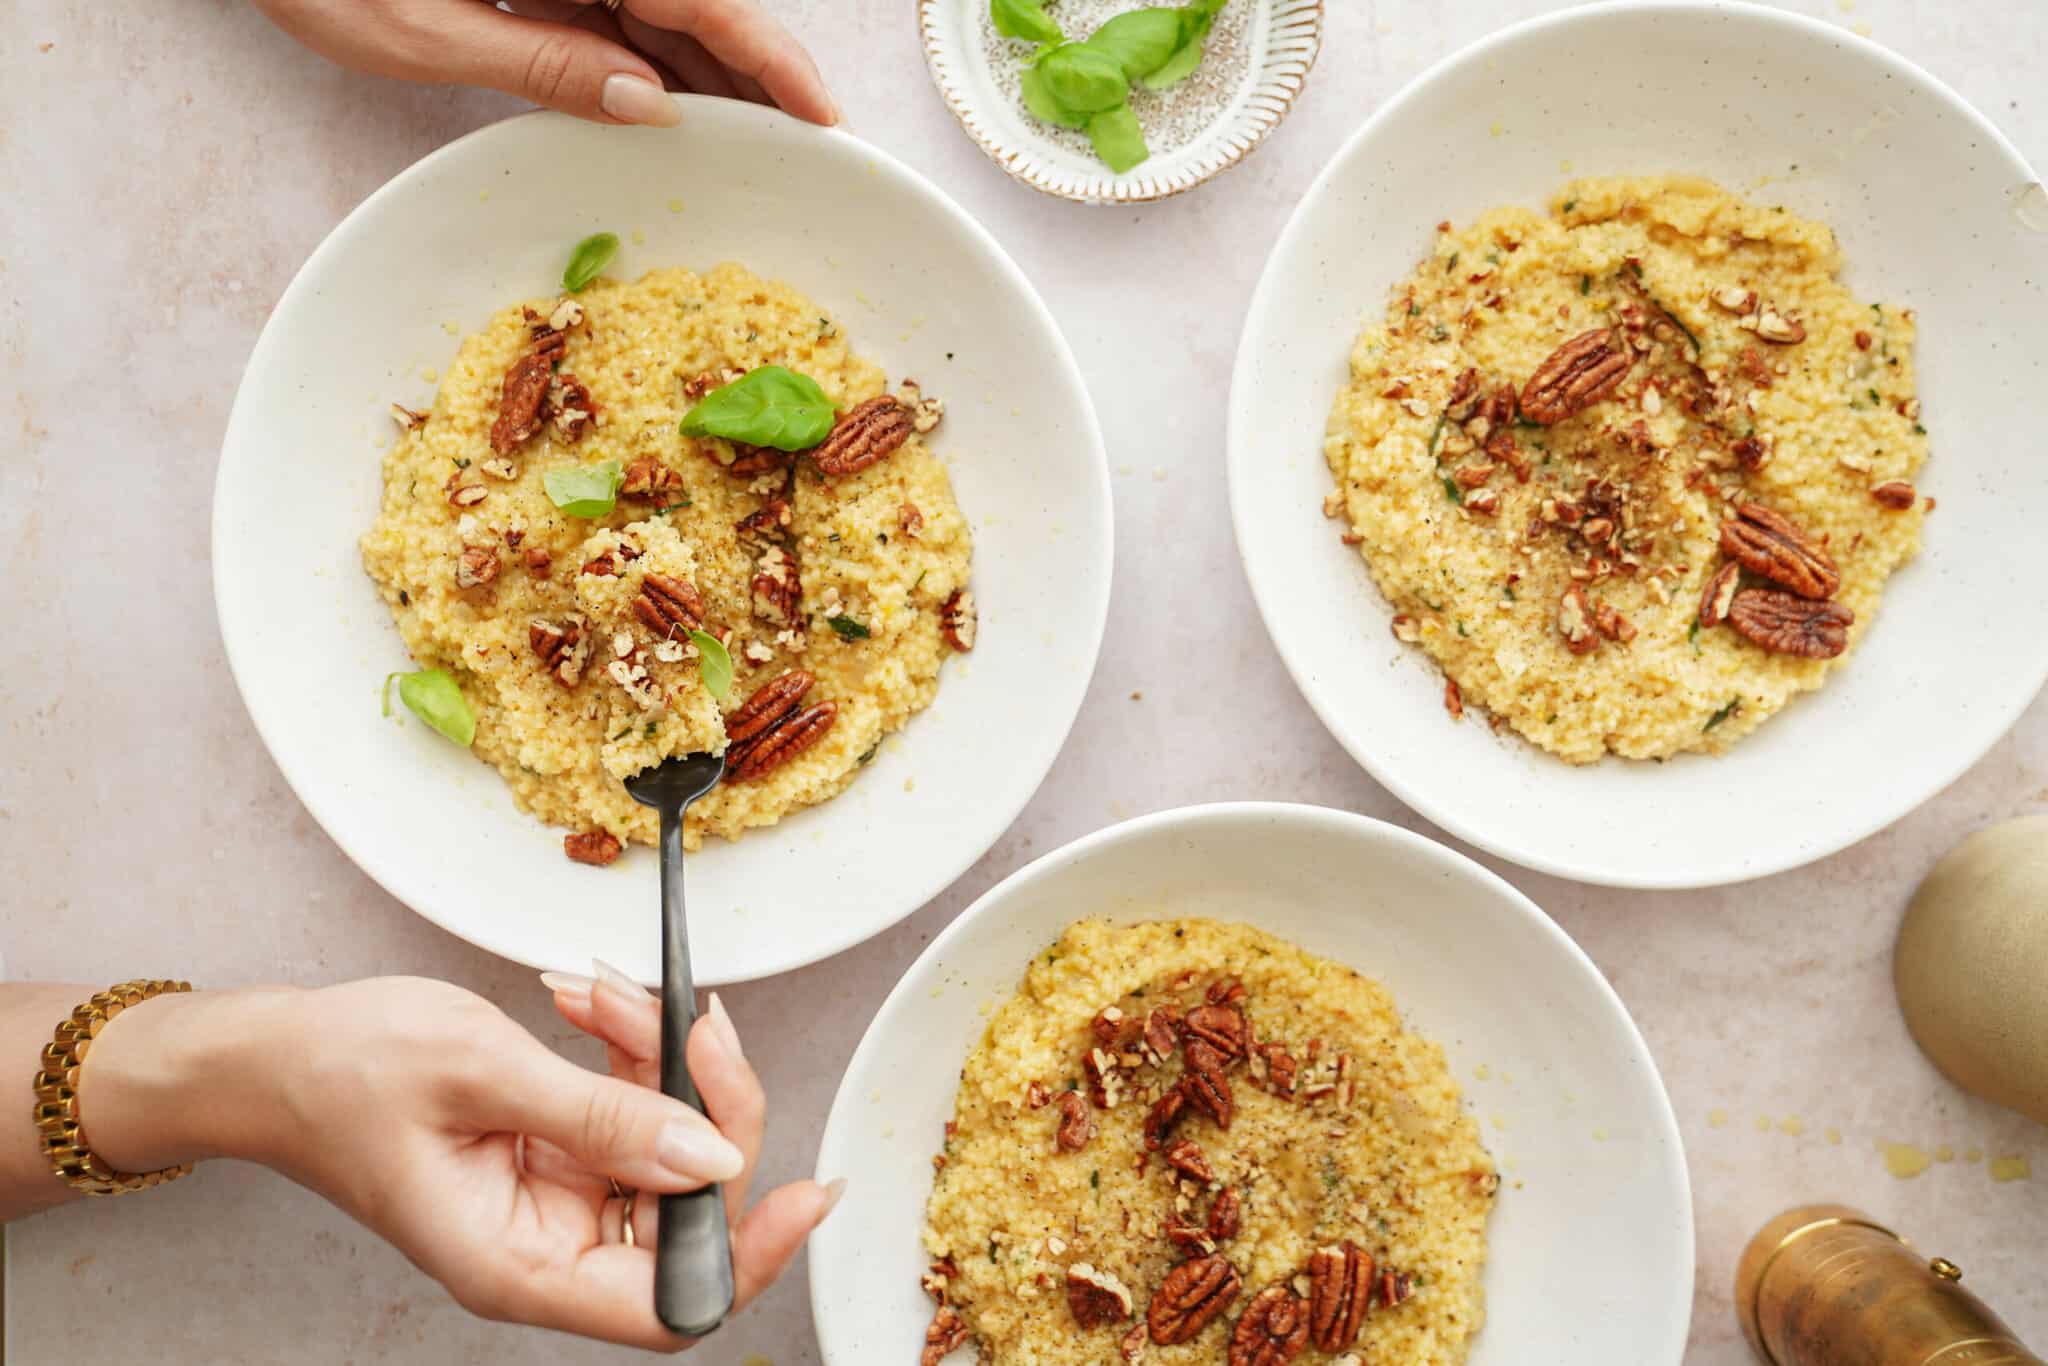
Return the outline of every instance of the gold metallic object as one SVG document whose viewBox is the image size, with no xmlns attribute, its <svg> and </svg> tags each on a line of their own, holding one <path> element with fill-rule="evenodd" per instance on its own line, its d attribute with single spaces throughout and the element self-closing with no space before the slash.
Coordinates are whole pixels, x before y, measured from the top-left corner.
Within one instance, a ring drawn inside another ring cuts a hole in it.
<svg viewBox="0 0 2048 1366">
<path fill-rule="evenodd" d="M 1760 1359 L 1772 1366 L 2048 1366 L 2019 1342 L 1994 1312 L 1960 1284 L 1963 1271 L 1945 1256 L 1926 1260 L 1895 1234 L 1854 1209 L 1817 1204 L 1792 1210 L 1767 1223 L 1746 1248 L 1735 1274 L 1735 1303 L 1745 1336 Z"/>
<path fill-rule="evenodd" d="M 161 995 L 191 991 L 189 981 L 138 979 L 118 984 L 91 997 L 55 1028 L 54 1040 L 43 1048 L 41 1068 L 34 1077 L 34 1121 L 56 1177 L 90 1195 L 113 1195 L 154 1187 L 190 1172 L 190 1163 L 141 1174 L 116 1172 L 91 1150 L 78 1120 L 78 1086 L 80 1071 L 93 1041 L 107 1024 L 127 1008 Z"/>
<path fill-rule="evenodd" d="M 626 1193 L 622 1214 L 622 1241 L 628 1247 L 637 1247 L 637 1237 L 634 1226 L 634 1211 L 638 1190 Z"/>
</svg>

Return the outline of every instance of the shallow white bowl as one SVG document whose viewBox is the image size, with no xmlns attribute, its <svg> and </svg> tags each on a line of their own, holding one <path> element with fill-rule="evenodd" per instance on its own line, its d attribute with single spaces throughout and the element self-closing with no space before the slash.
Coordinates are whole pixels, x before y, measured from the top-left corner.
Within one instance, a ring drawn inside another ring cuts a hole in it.
<svg viewBox="0 0 2048 1366">
<path fill-rule="evenodd" d="M 1015 90 L 1016 53 L 1025 45 L 1002 43 L 991 60 L 989 0 L 918 0 L 919 28 L 930 74 L 944 102 L 984 153 L 1014 179 L 1044 193 L 1086 203 L 1134 203 L 1163 199 L 1193 188 L 1242 161 L 1286 117 L 1316 61 L 1321 41 L 1324 0 L 1232 0 L 1218 21 L 1202 68 L 1170 92 L 1134 94 L 1132 108 L 1156 125 L 1153 156 L 1127 173 L 1115 174 L 1088 150 L 1085 136 L 1051 128 L 1028 115 Z"/>
<path fill-rule="evenodd" d="M 1756 877 L 1823 857 L 1895 820 L 1954 779 L 2011 726 L 2048 674 L 2048 538 L 2039 531 L 2048 475 L 2028 413 L 2048 386 L 2048 236 L 2023 220 L 2046 207 L 2032 171 L 1988 122 L 1923 71 L 1842 29 L 1770 9 L 1722 4 L 1635 3 L 1573 9 L 1500 32 L 1426 72 L 1365 123 L 1316 181 L 1275 247 L 1248 313 L 1232 387 L 1228 460 L 1237 542 L 1258 603 L 1282 657 L 1323 722 L 1373 776 L 1434 823 L 1519 864 L 1586 881 L 1640 887 L 1699 886 Z M 1934 449 L 1920 484 L 1938 499 L 1922 556 L 1893 579 L 1871 632 L 1840 674 L 1720 757 L 1572 767 L 1479 723 L 1449 724 L 1434 663 L 1390 637 L 1390 609 L 1319 507 L 1332 482 L 1321 453 L 1325 423 L 1357 331 L 1427 248 L 1434 224 L 1508 201 L 1539 206 L 1565 178 L 1569 175 L 1694 172 L 1829 222 L 1840 236 L 1857 296 L 1918 308 L 1921 391 Z"/>
<path fill-rule="evenodd" d="M 1195 915 L 1252 924 L 1375 977 L 1391 990 L 1408 1024 L 1443 1046 L 1505 1179 L 1489 1229 L 1486 1322 L 1470 1366 L 1571 1362 L 1587 1366 L 1667 1366 L 1680 1360 L 1689 1324 L 1693 1273 L 1692 1217 L 1686 1166 L 1673 1113 L 1645 1044 L 1600 972 L 1532 902 L 1480 866 L 1413 833 L 1347 813 L 1306 806 L 1239 804 L 1177 809 L 1114 827 L 1046 855 L 989 891 L 932 943 L 882 1005 L 851 1061 L 827 1121 L 818 1164 L 820 1178 L 849 1177 L 844 1203 L 811 1239 L 813 1313 L 826 1361 L 843 1364 L 910 1360 L 932 1309 L 919 1287 L 922 1211 L 964 1058 L 987 1024 L 984 1005 L 1013 995 L 1028 962 L 1076 918 L 1099 914 L 1123 921 Z"/>
<path fill-rule="evenodd" d="M 373 195 L 328 237 L 288 288 L 254 350 L 233 409 L 218 475 L 213 526 L 216 603 L 229 660 L 258 729 L 297 794 L 343 850 L 396 897 L 467 940 L 527 964 L 586 971 L 594 954 L 649 982 L 659 978 L 655 863 L 646 849 L 603 871 L 569 863 L 556 831 L 516 811 L 498 774 L 417 724 L 401 726 L 378 715 L 378 680 L 408 663 L 395 628 L 360 567 L 356 541 L 376 512 L 388 402 L 429 406 L 423 368 L 444 366 L 457 345 L 443 321 L 473 330 L 505 303 L 556 289 L 568 246 L 602 228 L 628 239 L 612 273 L 739 260 L 764 276 L 788 279 L 840 319 L 859 351 L 950 402 L 936 439 L 976 538 L 974 580 L 984 625 L 974 654 L 948 664 L 938 698 L 835 800 L 729 845 L 715 839 L 689 861 L 690 922 L 699 981 L 721 983 L 792 969 L 880 932 L 942 889 L 991 845 L 1035 790 L 1063 741 L 1089 680 L 1106 619 L 1112 550 L 1110 493 L 1100 432 L 1075 362 L 1038 295 L 988 234 L 918 174 L 860 141 L 736 101 L 689 99 L 678 129 L 601 128 L 545 112 L 511 119 L 438 150 Z"/>
</svg>

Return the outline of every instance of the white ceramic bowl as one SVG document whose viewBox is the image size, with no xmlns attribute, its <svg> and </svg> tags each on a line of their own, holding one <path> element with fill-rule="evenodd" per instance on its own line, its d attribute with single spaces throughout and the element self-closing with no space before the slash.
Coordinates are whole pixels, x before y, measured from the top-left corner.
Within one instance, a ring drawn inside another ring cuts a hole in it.
<svg viewBox="0 0 2048 1366">
<path fill-rule="evenodd" d="M 559 832 L 517 812 L 498 774 L 416 724 L 400 726 L 378 715 L 378 680 L 407 661 L 396 630 L 361 569 L 356 541 L 376 512 L 388 402 L 425 407 L 433 389 L 421 369 L 445 365 L 457 345 L 443 321 L 471 331 L 506 303 L 556 289 L 567 246 L 602 228 L 628 239 L 612 273 L 734 260 L 799 286 L 842 321 L 860 351 L 950 402 L 936 438 L 975 536 L 974 581 L 983 621 L 976 652 L 947 665 L 939 695 L 839 798 L 730 845 L 714 839 L 688 862 L 690 918 L 699 981 L 721 983 L 792 969 L 878 933 L 935 894 L 982 855 L 1030 797 L 1061 746 L 1089 680 L 1105 623 L 1111 570 L 1111 504 L 1101 435 L 1075 362 L 1037 294 L 991 237 L 925 179 L 862 142 L 741 102 L 691 98 L 675 130 L 600 128 L 546 112 L 515 118 L 459 140 L 408 169 L 352 213 L 316 251 L 282 298 L 251 356 L 229 425 L 215 492 L 214 569 L 219 621 L 235 676 L 260 733 L 305 806 L 364 870 L 413 909 L 478 945 L 529 964 L 586 971 L 594 954 L 647 981 L 659 979 L 655 863 L 646 849 L 601 872 L 568 862 Z"/>
<path fill-rule="evenodd" d="M 1680 1360 L 1690 1316 L 1694 1256 L 1689 1186 L 1677 1125 L 1646 1045 L 1598 970 L 1532 902 L 1476 864 L 1417 835 L 1351 814 L 1307 806 L 1242 804 L 1184 808 L 1112 827 L 1045 856 L 990 890 L 931 944 L 884 1002 L 854 1055 L 828 1118 L 817 1167 L 821 1179 L 850 1178 L 843 1205 L 812 1237 L 810 1260 L 813 1310 L 825 1360 L 839 1366 L 911 1359 L 932 1307 L 920 1290 L 922 1211 L 964 1057 L 987 1024 L 984 1006 L 1013 994 L 1030 959 L 1082 915 L 1134 920 L 1191 915 L 1246 922 L 1358 969 L 1391 989 L 1407 1023 L 1443 1046 L 1505 1177 L 1489 1230 L 1485 1323 L 1470 1366 L 1571 1362 L 1587 1366 L 1667 1366 Z M 1559 1256 L 1568 1247 L 1572 1274 L 1559 1274 Z"/>
<path fill-rule="evenodd" d="M 1249 310 L 1232 387 L 1228 462 L 1239 549 L 1272 637 L 1298 684 L 1334 735 L 1385 786 L 1439 826 L 1520 864 L 1585 881 L 1641 887 L 1699 886 L 1756 877 L 1825 856 L 1895 820 L 1957 777 L 2012 724 L 2048 676 L 2048 538 L 2039 531 L 2048 475 L 2028 413 L 2048 386 L 2048 236 L 2023 221 L 2043 204 L 2033 171 L 1987 121 L 1910 62 L 1834 26 L 1751 5 L 1635 3 L 1572 9 L 1497 33 L 1423 74 L 1364 124 L 1314 183 L 1275 247 Z M 1319 507 L 1332 482 L 1321 453 L 1325 423 L 1357 331 L 1427 248 L 1434 224 L 1508 201 L 1538 206 L 1570 174 L 1699 173 L 1830 223 L 1839 234 L 1857 296 L 1918 308 L 1921 391 L 1934 449 L 1920 483 L 1938 499 L 1921 558 L 1893 578 L 1873 627 L 1845 669 L 1721 757 L 1572 767 L 1480 724 L 1447 722 L 1435 665 L 1389 635 L 1390 609 Z"/>
<path fill-rule="evenodd" d="M 1217 20 L 1202 68 L 1167 93 L 1136 92 L 1131 105 L 1146 122 L 1154 155 L 1127 173 L 1115 174 L 1088 150 L 1086 136 L 1050 127 L 1027 115 L 1016 92 L 1017 53 L 1028 49 L 993 35 L 989 0 L 918 0 L 919 28 L 931 76 L 942 98 L 971 138 L 1011 177 L 1044 193 L 1085 203 L 1137 203 L 1166 198 L 1193 188 L 1241 161 L 1286 117 L 1313 67 L 1320 49 L 1324 0 L 1231 0 Z M 1071 23 L 1056 5 L 1053 17 Z"/>
</svg>

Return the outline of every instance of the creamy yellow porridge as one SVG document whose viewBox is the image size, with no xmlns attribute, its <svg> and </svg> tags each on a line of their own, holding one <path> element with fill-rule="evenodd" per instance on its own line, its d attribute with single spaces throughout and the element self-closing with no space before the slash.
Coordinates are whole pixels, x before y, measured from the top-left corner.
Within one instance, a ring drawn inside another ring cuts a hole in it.
<svg viewBox="0 0 2048 1366">
<path fill-rule="evenodd" d="M 1572 762 L 1722 750 L 1844 663 L 1872 622 L 1887 577 L 1916 553 L 1927 507 L 1913 484 L 1928 453 L 1914 379 L 1912 310 L 1858 302 L 1838 280 L 1844 261 L 1829 227 L 1690 178 L 1579 180 L 1557 194 L 1546 213 L 1499 207 L 1463 228 L 1440 224 L 1430 253 L 1393 293 L 1385 320 L 1364 328 L 1329 422 L 1325 451 L 1336 485 L 1326 503 L 1394 608 L 1394 635 L 1427 651 L 1446 673 L 1445 705 L 1455 716 L 1476 705 L 1541 747 Z"/>
<path fill-rule="evenodd" d="M 501 772 L 521 807 L 570 831 L 570 856 L 605 863 L 625 841 L 653 842 L 656 814 L 627 797 L 619 779 L 675 753 L 728 750 L 728 780 L 691 809 L 685 842 L 694 849 L 707 831 L 731 838 L 840 792 L 887 737 L 932 700 L 947 655 L 972 647 L 977 618 L 969 585 L 971 539 L 944 466 L 924 442 L 943 409 L 908 380 L 890 393 L 879 368 L 854 353 L 839 325 L 796 290 L 727 263 L 706 273 L 659 269 L 630 284 L 601 279 L 575 295 L 508 308 L 460 346 L 428 413 L 397 412 L 402 435 L 385 457 L 382 510 L 362 542 L 363 557 L 415 659 L 453 674 L 476 718 L 474 751 Z M 811 392 L 820 440 L 799 452 L 680 431 L 686 416 L 774 381 L 778 393 Z M 722 699 L 711 694 L 696 631 L 721 645 L 735 676 Z"/>
<path fill-rule="evenodd" d="M 927 1289 L 939 1303 L 924 1346 L 927 1366 L 970 1342 L 997 1363 L 1209 1362 L 1394 1362 L 1422 1366 L 1463 1362 L 1484 1318 L 1480 1279 L 1498 1176 L 1437 1045 L 1404 1030 L 1387 990 L 1356 972 L 1247 926 L 1192 919 L 1121 925 L 1083 919 L 1029 965 L 1017 994 L 998 1009 L 966 1063 L 926 1212 Z"/>
</svg>

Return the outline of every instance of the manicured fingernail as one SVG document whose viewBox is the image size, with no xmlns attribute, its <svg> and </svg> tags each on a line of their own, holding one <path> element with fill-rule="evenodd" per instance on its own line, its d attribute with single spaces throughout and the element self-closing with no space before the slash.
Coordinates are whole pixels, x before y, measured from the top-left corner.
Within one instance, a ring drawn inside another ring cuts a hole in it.
<svg viewBox="0 0 2048 1366">
<path fill-rule="evenodd" d="M 616 72 L 607 78 L 602 86 L 600 103 L 605 114 L 624 123 L 667 127 L 681 123 L 681 113 L 676 103 L 659 86 L 638 76 Z"/>
<path fill-rule="evenodd" d="M 738 1149 L 705 1121 L 678 1118 L 665 1123 L 657 1135 L 656 1154 L 661 1164 L 676 1173 L 696 1180 L 710 1182 L 732 1180 L 744 1170 L 744 1158 Z"/>
<path fill-rule="evenodd" d="M 826 1203 L 819 1217 L 820 1222 L 831 1214 L 844 1195 L 847 1185 L 847 1179 L 843 1177 L 832 1180 L 824 1187 L 826 1194 Z"/>
<path fill-rule="evenodd" d="M 744 1052 L 734 1025 L 719 995 L 715 991 L 710 995 L 708 1014 L 718 1038 L 735 1061 L 744 1061 Z"/>
<path fill-rule="evenodd" d="M 576 974 L 550 971 L 540 974 L 540 981 L 552 992 L 574 998 L 587 1000 L 594 985 L 592 978 Z"/>
<path fill-rule="evenodd" d="M 597 982 L 611 989 L 630 1000 L 639 1001 L 653 999 L 650 993 L 638 983 L 615 967 L 601 960 L 592 959 Z"/>
</svg>

